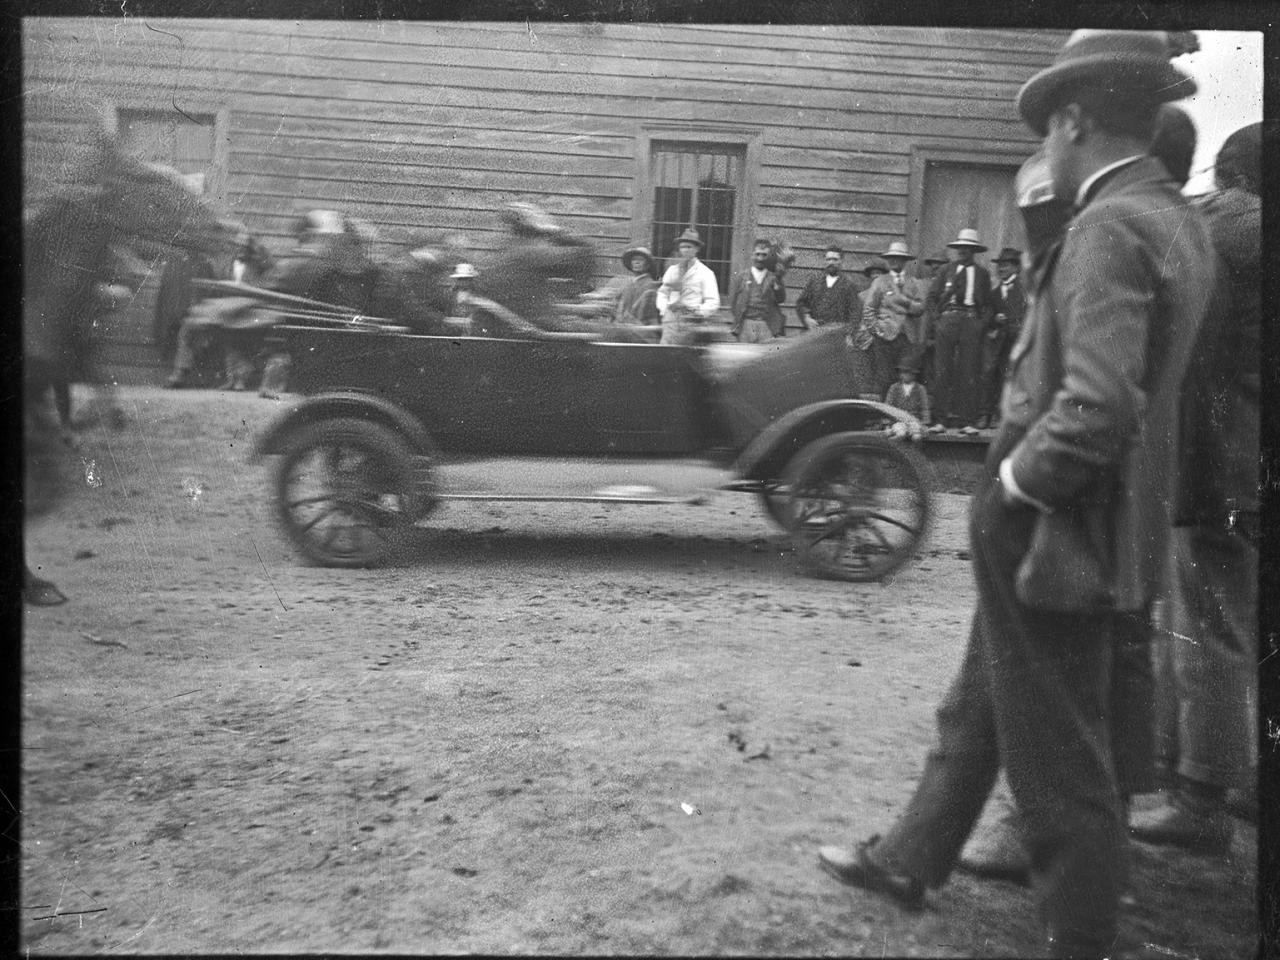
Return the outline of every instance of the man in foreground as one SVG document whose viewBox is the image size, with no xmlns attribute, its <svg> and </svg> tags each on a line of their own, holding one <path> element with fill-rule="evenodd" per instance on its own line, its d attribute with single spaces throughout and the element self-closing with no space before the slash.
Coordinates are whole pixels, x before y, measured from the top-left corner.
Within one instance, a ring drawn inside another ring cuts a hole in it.
<svg viewBox="0 0 1280 960">
<path fill-rule="evenodd" d="M 1159 103 L 1194 93 L 1194 83 L 1170 64 L 1162 34 L 1081 30 L 1070 39 L 1053 65 L 1029 80 L 1018 95 L 1018 111 L 1043 140 L 1056 195 L 1074 198 L 1077 211 L 1058 250 L 1035 280 L 1033 307 L 1012 354 L 999 431 L 989 451 L 986 477 L 971 501 L 970 532 L 978 601 L 962 666 L 938 711 L 939 738 L 909 806 L 884 837 L 874 836 L 852 851 L 826 846 L 818 853 L 823 867 L 844 882 L 891 896 L 910 910 L 922 908 L 925 888 L 945 883 L 1003 764 L 1024 822 L 1041 915 L 1053 957 L 1100 958 L 1113 951 L 1125 874 L 1125 830 L 1112 753 L 1109 706 L 1113 645 L 1125 619 L 1144 612 L 1156 593 L 1171 517 L 1180 386 L 1215 279 L 1211 243 L 1204 223 L 1147 151 Z"/>
</svg>

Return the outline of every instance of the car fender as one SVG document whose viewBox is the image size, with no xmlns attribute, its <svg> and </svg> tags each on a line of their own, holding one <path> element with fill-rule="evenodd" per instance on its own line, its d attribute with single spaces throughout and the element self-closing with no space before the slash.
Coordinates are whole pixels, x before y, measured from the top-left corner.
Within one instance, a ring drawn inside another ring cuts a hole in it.
<svg viewBox="0 0 1280 960">
<path fill-rule="evenodd" d="M 434 455 L 434 446 L 429 434 L 419 419 L 402 407 L 377 395 L 356 391 L 335 391 L 309 397 L 291 407 L 271 422 L 254 441 L 253 458 L 282 453 L 289 436 L 302 426 L 321 420 L 339 417 L 358 417 L 382 424 L 403 437 L 416 455 L 429 456 Z"/>
<path fill-rule="evenodd" d="M 881 402 L 861 399 L 839 399 L 813 403 L 794 409 L 771 423 L 754 438 L 740 454 L 733 468 L 735 475 L 741 479 L 776 480 L 791 457 L 809 443 L 830 433 L 852 431 L 878 434 L 885 420 L 900 421 L 912 432 L 923 430 L 923 426 L 918 419 L 904 411 Z"/>
</svg>

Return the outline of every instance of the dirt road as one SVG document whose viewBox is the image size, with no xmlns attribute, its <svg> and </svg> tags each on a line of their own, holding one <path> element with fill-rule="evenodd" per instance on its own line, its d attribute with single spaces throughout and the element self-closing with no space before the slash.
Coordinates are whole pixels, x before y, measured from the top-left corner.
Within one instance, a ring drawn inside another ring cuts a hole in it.
<svg viewBox="0 0 1280 960">
<path fill-rule="evenodd" d="M 338 571 L 301 566 L 267 517 L 264 468 L 246 463 L 250 436 L 279 406 L 250 395 L 128 390 L 124 431 L 87 430 L 78 466 L 85 478 L 68 509 L 29 531 L 28 556 L 72 597 L 67 606 L 26 611 L 23 661 L 22 947 L 34 953 L 382 952 L 859 954 L 942 956 L 1028 955 L 1040 943 L 1027 890 L 955 877 L 920 918 L 836 884 L 815 868 L 817 844 L 858 839 L 885 827 L 912 787 L 932 731 L 932 712 L 961 653 L 973 593 L 964 548 L 964 497 L 941 496 L 938 524 L 923 556 L 887 584 L 851 585 L 807 579 L 751 497 L 723 492 L 701 507 L 448 504 L 416 541 L 410 564 L 390 570 Z M 1229 862 L 1141 851 L 1130 931 L 1181 956 L 1251 954 L 1254 852 L 1244 827 Z"/>
</svg>

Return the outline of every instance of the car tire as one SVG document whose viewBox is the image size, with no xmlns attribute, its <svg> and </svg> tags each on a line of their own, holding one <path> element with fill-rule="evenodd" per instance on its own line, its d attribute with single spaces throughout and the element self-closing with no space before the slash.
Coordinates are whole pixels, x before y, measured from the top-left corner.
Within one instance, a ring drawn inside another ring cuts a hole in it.
<svg viewBox="0 0 1280 960">
<path fill-rule="evenodd" d="M 928 534 L 934 510 L 926 482 L 926 466 L 920 454 L 872 434 L 849 432 L 828 435 L 803 447 L 785 467 L 781 484 L 788 502 L 783 513 L 800 563 L 811 573 L 824 578 L 856 582 L 879 581 L 912 559 Z"/>
<path fill-rule="evenodd" d="M 381 565 L 398 558 L 410 539 L 414 521 L 426 512 L 422 497 L 421 471 L 407 442 L 389 427 L 359 418 L 333 418 L 306 424 L 285 442 L 275 467 L 273 481 L 277 517 L 294 546 L 311 561 L 326 567 L 354 568 Z"/>
</svg>

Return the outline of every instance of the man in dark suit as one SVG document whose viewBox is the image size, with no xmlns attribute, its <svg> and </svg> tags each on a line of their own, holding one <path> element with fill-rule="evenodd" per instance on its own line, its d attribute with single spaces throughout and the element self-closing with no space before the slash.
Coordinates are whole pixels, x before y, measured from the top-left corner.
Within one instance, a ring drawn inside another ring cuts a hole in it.
<svg viewBox="0 0 1280 960">
<path fill-rule="evenodd" d="M 928 309 L 934 318 L 935 380 L 934 389 L 937 423 L 932 432 L 943 432 L 946 424 L 959 427 L 963 433 L 975 435 L 981 397 L 980 377 L 982 339 L 993 312 L 990 276 L 987 270 L 974 262 L 974 254 L 988 249 L 980 243 L 976 229 L 962 229 L 948 247 L 956 252 L 956 259 L 935 278 L 928 295 Z"/>
<path fill-rule="evenodd" d="M 809 277 L 795 303 L 797 317 L 808 331 L 812 331 L 829 324 L 853 324 L 860 319 L 858 293 L 856 286 L 842 271 L 843 249 L 834 244 L 827 247 L 824 253 L 824 272 Z"/>
<path fill-rule="evenodd" d="M 1005 247 L 994 261 L 999 279 L 993 291 L 993 313 L 982 343 L 982 360 L 980 380 L 981 396 L 980 415 L 976 425 L 980 429 L 993 428 L 998 420 L 998 407 L 1009 354 L 1021 331 L 1026 303 L 1025 293 L 1019 275 L 1022 253 L 1015 248 Z"/>
<path fill-rule="evenodd" d="M 1020 812 L 1052 957 L 1102 958 L 1116 946 L 1119 895 L 1126 875 L 1124 818 L 1116 780 L 1108 706 L 1115 639 L 1144 614 L 1157 589 L 1171 519 L 1180 387 L 1216 278 L 1206 223 L 1181 195 L 1159 162 L 1145 155 L 1159 103 L 1194 93 L 1193 82 L 1170 64 L 1162 34 L 1121 31 L 1080 31 L 1072 36 L 1051 67 L 1034 76 L 1019 92 L 1018 108 L 1029 126 L 1042 136 L 1056 195 L 1074 198 L 1077 212 L 1063 240 L 1036 278 L 1025 328 L 1011 355 L 999 432 L 989 450 L 987 475 L 971 501 L 970 532 L 978 602 L 962 667 L 938 711 L 939 739 L 909 805 L 889 831 L 850 850 L 825 846 L 819 854 L 823 867 L 843 881 L 891 896 L 909 908 L 921 908 L 925 889 L 945 882 L 1003 764 Z"/>
</svg>

